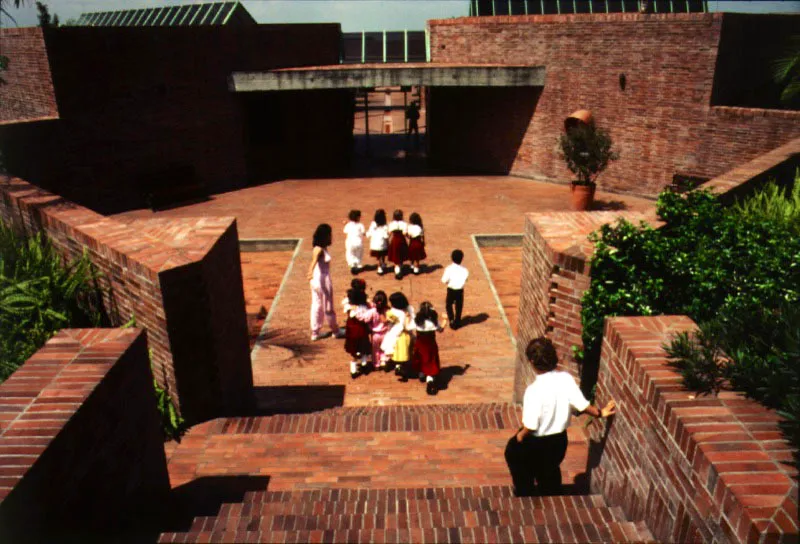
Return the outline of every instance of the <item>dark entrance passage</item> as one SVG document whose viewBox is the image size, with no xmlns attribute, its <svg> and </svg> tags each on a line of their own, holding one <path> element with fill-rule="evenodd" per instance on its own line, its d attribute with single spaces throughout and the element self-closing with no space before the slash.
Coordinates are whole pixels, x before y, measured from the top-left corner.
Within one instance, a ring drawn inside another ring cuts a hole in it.
<svg viewBox="0 0 800 544">
<path fill-rule="evenodd" d="M 432 167 L 459 173 L 475 172 L 479 173 L 508 174 L 517 156 L 541 94 L 541 87 L 441 87 L 430 89 L 428 107 L 428 127 L 430 162 Z"/>
<path fill-rule="evenodd" d="M 519 151 L 536 106 L 544 80 L 544 68 L 532 66 L 403 64 L 383 65 L 339 65 L 231 74 L 229 88 L 242 95 L 247 161 L 251 181 L 255 183 L 288 177 L 383 176 L 406 176 L 463 173 L 508 174 Z M 419 134 L 406 135 L 406 109 L 412 100 L 419 103 Z M 404 88 L 412 91 L 411 96 L 403 92 Z"/>
</svg>

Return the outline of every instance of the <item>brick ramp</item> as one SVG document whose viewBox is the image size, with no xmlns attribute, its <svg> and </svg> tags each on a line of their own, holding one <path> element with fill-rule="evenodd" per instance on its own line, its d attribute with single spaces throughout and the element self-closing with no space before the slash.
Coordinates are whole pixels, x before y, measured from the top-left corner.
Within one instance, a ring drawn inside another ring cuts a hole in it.
<svg viewBox="0 0 800 544">
<path fill-rule="evenodd" d="M 513 498 L 503 454 L 505 444 L 520 422 L 520 407 L 503 403 L 441 405 L 338 407 L 305 414 L 294 413 L 218 419 L 196 426 L 169 454 L 170 475 L 176 498 L 176 518 L 161 536 L 160 542 L 570 542 L 639 541 L 652 539 L 645 526 L 627 521 L 618 509 L 608 508 L 601 496 L 588 495 L 586 468 L 589 446 L 581 425 L 574 423 L 569 432 L 570 445 L 562 469 L 567 497 Z"/>
</svg>

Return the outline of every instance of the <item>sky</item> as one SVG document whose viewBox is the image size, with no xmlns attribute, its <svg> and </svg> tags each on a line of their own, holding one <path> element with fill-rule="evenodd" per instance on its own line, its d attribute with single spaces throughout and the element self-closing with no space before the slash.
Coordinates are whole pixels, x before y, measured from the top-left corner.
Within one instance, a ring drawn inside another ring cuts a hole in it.
<svg viewBox="0 0 800 544">
<path fill-rule="evenodd" d="M 391 30 L 423 30 L 428 19 L 447 18 L 468 15 L 469 0 L 244 0 L 244 5 L 257 22 L 268 23 L 340 22 L 343 32 Z M 130 9 L 168 5 L 203 3 L 202 0 L 46 0 L 51 14 L 57 14 L 62 22 L 72 18 L 76 19 L 84 12 Z M 710 11 L 729 11 L 762 13 L 777 12 L 800 12 L 800 0 L 770 1 L 756 0 L 750 1 L 709 0 Z M 37 20 L 34 0 L 24 0 L 24 6 L 18 10 L 12 7 L 8 10 L 19 26 L 36 26 Z M 2 16 L 0 26 L 16 26 L 8 17 Z M 13 4 L 13 0 L 5 0 L 3 4 Z"/>
</svg>

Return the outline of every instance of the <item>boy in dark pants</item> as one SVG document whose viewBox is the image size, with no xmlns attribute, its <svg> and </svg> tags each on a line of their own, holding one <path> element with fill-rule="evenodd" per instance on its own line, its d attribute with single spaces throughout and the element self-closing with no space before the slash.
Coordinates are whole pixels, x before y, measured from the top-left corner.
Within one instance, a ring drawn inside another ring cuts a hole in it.
<svg viewBox="0 0 800 544">
<path fill-rule="evenodd" d="M 457 249 L 451 253 L 452 264 L 445 269 L 441 282 L 447 284 L 446 309 L 451 329 L 458 329 L 461 325 L 461 318 L 463 306 L 464 286 L 469 274 L 468 270 L 461 265 L 464 255 L 461 250 Z"/>
<path fill-rule="evenodd" d="M 523 425 L 506 445 L 505 456 L 513 480 L 515 496 L 528 496 L 537 492 L 541 495 L 559 495 L 562 491 L 560 464 L 564 459 L 568 445 L 567 430 L 572 410 L 599 418 L 606 418 L 616 413 L 615 400 L 610 400 L 602 410 L 595 407 L 586 400 L 572 376 L 567 372 L 556 370 L 558 359 L 553 343 L 543 336 L 530 341 L 526 350 L 526 357 L 536 372 L 536 380 L 527 387 L 523 400 L 522 419 Z"/>
</svg>

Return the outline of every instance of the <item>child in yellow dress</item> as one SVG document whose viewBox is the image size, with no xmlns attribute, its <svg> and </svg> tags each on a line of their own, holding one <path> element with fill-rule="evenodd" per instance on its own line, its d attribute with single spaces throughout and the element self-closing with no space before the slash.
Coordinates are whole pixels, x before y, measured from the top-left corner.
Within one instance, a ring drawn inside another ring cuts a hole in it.
<svg viewBox="0 0 800 544">
<path fill-rule="evenodd" d="M 390 328 L 381 344 L 381 349 L 395 364 L 395 373 L 401 375 L 411 356 L 411 335 L 409 331 L 411 327 L 411 323 L 415 316 L 415 311 L 403 293 L 395 292 L 389 298 L 390 308 L 386 313 L 386 319 L 390 324 Z"/>
</svg>

